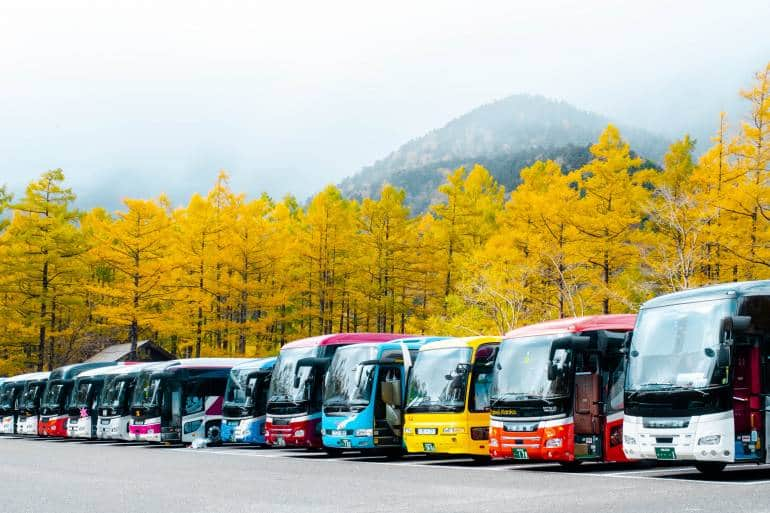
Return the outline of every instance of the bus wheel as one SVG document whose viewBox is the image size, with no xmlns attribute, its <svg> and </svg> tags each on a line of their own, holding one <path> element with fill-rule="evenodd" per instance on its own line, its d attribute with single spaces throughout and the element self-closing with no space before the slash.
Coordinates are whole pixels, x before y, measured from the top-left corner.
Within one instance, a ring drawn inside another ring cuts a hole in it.
<svg viewBox="0 0 770 513">
<path fill-rule="evenodd" d="M 707 476 L 714 476 L 719 475 L 723 471 L 726 466 L 726 463 L 720 462 L 696 462 L 695 467 L 698 471 Z"/>
<path fill-rule="evenodd" d="M 343 451 L 339 449 L 326 447 L 325 446 L 324 450 L 328 456 L 333 457 L 340 457 L 343 453 Z"/>
</svg>

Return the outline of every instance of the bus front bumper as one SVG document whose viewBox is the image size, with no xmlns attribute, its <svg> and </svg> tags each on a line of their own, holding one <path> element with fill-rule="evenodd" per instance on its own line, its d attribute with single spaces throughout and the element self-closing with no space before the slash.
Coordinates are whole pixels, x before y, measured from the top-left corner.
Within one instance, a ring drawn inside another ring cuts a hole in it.
<svg viewBox="0 0 770 513">
<path fill-rule="evenodd" d="M 690 417 L 637 417 L 625 415 L 623 427 L 623 447 L 625 455 L 631 459 L 690 461 L 702 461 L 731 462 L 735 461 L 736 445 L 735 441 L 733 411 Z"/>
</svg>

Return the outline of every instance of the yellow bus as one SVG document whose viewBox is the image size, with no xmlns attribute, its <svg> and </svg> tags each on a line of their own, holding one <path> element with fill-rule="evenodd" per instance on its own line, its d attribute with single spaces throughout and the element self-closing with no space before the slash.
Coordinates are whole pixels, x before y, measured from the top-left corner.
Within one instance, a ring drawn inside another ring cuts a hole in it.
<svg viewBox="0 0 770 513">
<path fill-rule="evenodd" d="M 404 439 L 407 451 L 412 453 L 463 454 L 479 460 L 489 460 L 488 444 L 489 440 L 489 390 L 494 365 L 501 337 L 477 336 L 478 337 L 454 338 L 425 344 L 420 349 L 410 376 L 405 412 Z"/>
</svg>

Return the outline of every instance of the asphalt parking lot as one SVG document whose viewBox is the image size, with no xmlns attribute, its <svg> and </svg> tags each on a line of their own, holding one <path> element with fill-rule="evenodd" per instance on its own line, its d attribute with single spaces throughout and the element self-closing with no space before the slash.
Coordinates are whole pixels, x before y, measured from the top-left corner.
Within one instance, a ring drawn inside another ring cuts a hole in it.
<svg viewBox="0 0 770 513">
<path fill-rule="evenodd" d="M 636 465 L 585 465 L 569 470 L 553 464 L 497 462 L 481 466 L 463 458 L 433 458 L 409 456 L 397 461 L 351 453 L 341 458 L 330 458 L 323 453 L 292 449 L 266 449 L 243 446 L 228 446 L 202 449 L 88 441 L 3 437 L 0 441 L 0 511 L 7 513 L 26 512 L 140 512 L 360 512 L 578 512 L 770 512 L 770 466 L 742 465 L 730 466 L 719 479 L 707 479 L 691 467 Z"/>
</svg>

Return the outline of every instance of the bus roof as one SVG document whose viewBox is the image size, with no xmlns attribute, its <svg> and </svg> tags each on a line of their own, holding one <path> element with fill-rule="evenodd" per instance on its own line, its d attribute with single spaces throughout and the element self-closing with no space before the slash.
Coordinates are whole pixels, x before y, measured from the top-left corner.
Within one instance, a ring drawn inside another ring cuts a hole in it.
<svg viewBox="0 0 770 513">
<path fill-rule="evenodd" d="M 727 299 L 745 296 L 770 295 L 770 280 L 763 280 L 759 281 L 755 281 L 728 283 L 721 284 L 686 290 L 659 296 L 644 303 L 641 307 L 642 309 L 653 308 L 677 304 L 720 299 Z"/>
<path fill-rule="evenodd" d="M 332 345 L 345 345 L 372 342 L 384 342 L 408 337 L 408 335 L 387 333 L 341 333 L 337 334 L 323 335 L 301 339 L 285 344 L 281 349 L 288 349 L 300 347 L 314 347 Z"/>
<path fill-rule="evenodd" d="M 502 339 L 502 337 L 496 336 L 474 336 L 470 337 L 449 338 L 424 344 L 420 349 L 420 351 L 425 351 L 437 349 L 459 348 L 468 347 L 475 349 L 484 344 L 491 343 L 499 343 Z"/>
<path fill-rule="evenodd" d="M 412 337 L 400 338 L 386 341 L 372 342 L 368 342 L 347 346 L 339 349 L 339 351 L 344 351 L 352 347 L 358 347 L 365 346 L 378 348 L 380 351 L 394 349 L 400 349 L 402 343 L 409 349 L 419 349 L 424 344 L 449 338 L 450 337 L 441 337 L 431 336 L 429 337 Z"/>
<path fill-rule="evenodd" d="M 96 368 L 84 371 L 77 376 L 77 378 L 84 378 L 102 376 L 117 375 L 137 373 L 151 364 L 138 362 L 123 362 L 125 364 L 106 367 Z"/>
<path fill-rule="evenodd" d="M 158 369 L 162 371 L 174 371 L 185 369 L 215 369 L 230 368 L 243 363 L 249 362 L 251 359 L 241 358 L 191 358 L 187 359 L 182 359 L 166 362 L 156 367 L 154 365 L 152 370 Z"/>
<path fill-rule="evenodd" d="M 579 333 L 589 331 L 597 331 L 601 330 L 616 331 L 628 331 L 633 330 L 636 318 L 635 314 L 613 314 L 609 315 L 599 315 L 570 318 L 554 320 L 531 325 L 512 330 L 505 335 L 505 339 L 562 333 Z"/>
<path fill-rule="evenodd" d="M 267 370 L 273 367 L 276 361 L 276 357 L 268 357 L 266 358 L 262 358 L 250 360 L 247 361 L 234 366 L 233 366 L 232 370 Z"/>
<path fill-rule="evenodd" d="M 94 362 L 90 363 L 82 363 L 69 365 L 57 368 L 52 371 L 49 380 L 65 379 L 63 380 L 72 379 L 81 373 L 88 370 L 101 367 L 104 367 L 117 365 L 118 362 Z"/>
<path fill-rule="evenodd" d="M 51 373 L 49 372 L 33 372 L 14 376 L 7 378 L 2 382 L 5 384 L 17 383 L 21 382 L 25 383 L 29 381 L 37 381 L 41 380 L 48 379 Z"/>
</svg>

